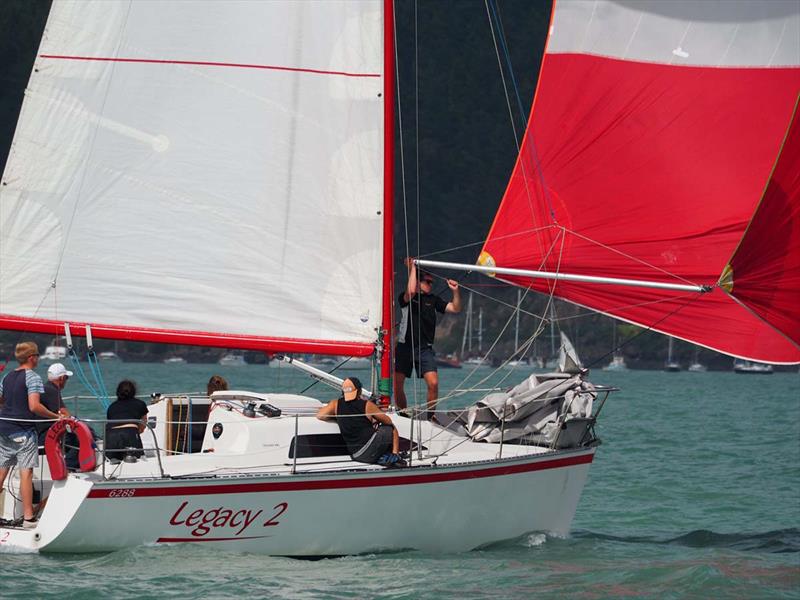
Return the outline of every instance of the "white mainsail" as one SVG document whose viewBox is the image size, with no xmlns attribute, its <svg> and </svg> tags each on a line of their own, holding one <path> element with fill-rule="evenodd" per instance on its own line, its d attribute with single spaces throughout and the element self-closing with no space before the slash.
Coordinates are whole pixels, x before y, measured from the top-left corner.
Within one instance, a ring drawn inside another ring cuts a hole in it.
<svg viewBox="0 0 800 600">
<path fill-rule="evenodd" d="M 384 122 L 382 1 L 237 2 L 233 1 L 128 2 L 106 1 L 54 2 L 29 84 L 0 191 L 0 319 L 7 326 L 15 320 L 84 322 L 147 332 L 144 338 L 208 343 L 225 335 L 369 345 L 375 342 L 381 322 Z"/>
</svg>

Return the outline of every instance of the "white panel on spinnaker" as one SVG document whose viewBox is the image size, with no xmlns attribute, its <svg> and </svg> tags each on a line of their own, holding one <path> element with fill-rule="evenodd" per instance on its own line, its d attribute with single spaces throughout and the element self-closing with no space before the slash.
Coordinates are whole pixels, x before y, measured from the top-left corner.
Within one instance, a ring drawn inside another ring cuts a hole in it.
<svg viewBox="0 0 800 600">
<path fill-rule="evenodd" d="M 184 331 L 196 331 L 370 343 L 380 323 L 383 181 L 383 41 L 381 0 L 279 2 L 189 1 L 129 2 L 105 1 L 54 2 L 26 96 L 0 192 L 0 314 Z"/>
<path fill-rule="evenodd" d="M 638 0 L 626 1 L 604 0 L 558 0 L 547 49 L 547 53 L 582 53 L 629 60 L 681 65 L 708 66 L 792 66 L 800 63 L 800 0 Z"/>
</svg>

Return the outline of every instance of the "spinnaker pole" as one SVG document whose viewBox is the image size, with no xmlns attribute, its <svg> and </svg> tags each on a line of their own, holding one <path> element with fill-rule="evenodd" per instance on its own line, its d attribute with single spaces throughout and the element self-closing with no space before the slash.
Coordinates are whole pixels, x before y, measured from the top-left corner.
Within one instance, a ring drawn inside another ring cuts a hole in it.
<svg viewBox="0 0 800 600">
<path fill-rule="evenodd" d="M 482 273 L 491 276 L 498 274 L 541 279 L 627 286 L 652 288 L 703 293 L 713 291 L 713 286 L 705 285 L 682 284 L 656 281 L 640 280 L 551 272 L 477 265 L 424 260 L 416 260 L 415 262 L 418 266 L 428 268 L 438 268 L 462 271 L 469 271 Z"/>
</svg>

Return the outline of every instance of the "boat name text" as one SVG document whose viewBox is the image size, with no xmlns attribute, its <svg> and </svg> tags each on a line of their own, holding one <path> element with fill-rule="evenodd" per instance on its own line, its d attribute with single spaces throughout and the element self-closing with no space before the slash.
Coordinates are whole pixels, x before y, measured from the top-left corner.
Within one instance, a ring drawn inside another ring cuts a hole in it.
<svg viewBox="0 0 800 600">
<path fill-rule="evenodd" d="M 217 531 L 226 528 L 234 529 L 233 535 L 239 536 L 253 524 L 264 511 L 260 509 L 256 510 L 246 509 L 229 509 L 222 506 L 210 509 L 198 508 L 192 511 L 188 506 L 190 501 L 184 501 L 173 515 L 169 521 L 172 526 L 184 526 L 191 529 L 190 534 L 195 537 L 202 537 L 212 531 Z M 282 502 L 274 507 L 272 516 L 263 523 L 261 527 L 279 526 L 278 518 L 288 509 L 288 503 Z"/>
</svg>

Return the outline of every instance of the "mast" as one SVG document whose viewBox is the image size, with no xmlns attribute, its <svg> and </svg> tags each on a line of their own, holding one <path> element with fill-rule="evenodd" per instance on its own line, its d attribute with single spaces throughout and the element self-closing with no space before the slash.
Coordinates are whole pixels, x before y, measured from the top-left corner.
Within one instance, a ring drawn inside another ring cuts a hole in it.
<svg viewBox="0 0 800 600">
<path fill-rule="evenodd" d="M 378 392 L 387 405 L 391 395 L 391 359 L 394 337 L 393 305 L 394 301 L 393 244 L 394 164 L 394 9 L 393 0 L 384 0 L 384 85 L 383 89 L 384 105 L 384 157 L 383 260 L 383 291 L 381 353 L 380 378 Z"/>
<path fill-rule="evenodd" d="M 482 355 L 483 352 L 482 347 L 482 337 L 483 333 L 482 318 L 482 307 L 479 307 L 478 324 L 478 352 Z"/>
</svg>

